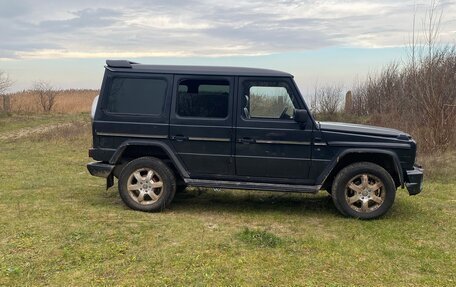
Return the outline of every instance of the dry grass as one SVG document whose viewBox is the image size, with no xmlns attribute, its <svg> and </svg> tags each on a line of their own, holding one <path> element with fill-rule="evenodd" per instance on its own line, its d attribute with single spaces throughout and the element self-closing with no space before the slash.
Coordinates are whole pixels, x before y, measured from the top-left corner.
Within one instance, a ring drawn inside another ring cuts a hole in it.
<svg viewBox="0 0 456 287">
<path fill-rule="evenodd" d="M 445 182 L 456 182 L 456 151 L 448 151 L 444 153 L 437 153 L 425 155 L 419 155 L 417 161 L 421 165 L 425 168 L 425 174 L 426 178 L 434 181 Z"/>
<path fill-rule="evenodd" d="M 23 139 L 30 139 L 34 141 L 69 140 L 77 139 L 83 137 L 90 138 L 90 123 L 86 122 L 76 121 L 71 122 L 58 124 L 40 126 L 33 128 L 25 128 L 15 132 L 3 135 L 0 135 L 0 140 L 11 141 L 15 141 Z"/>
<path fill-rule="evenodd" d="M 72 113 L 88 112 L 90 111 L 92 102 L 95 96 L 97 96 L 99 92 L 98 90 L 87 90 L 72 89 L 68 90 L 59 90 L 56 99 L 56 103 L 52 111 L 59 113 Z M 18 92 L 11 95 L 11 112 L 16 113 L 43 113 L 42 108 L 39 102 L 38 95 L 33 91 L 21 91 L 23 92 Z M 0 103 L 0 111 L 2 108 L 2 103 Z"/>
<path fill-rule="evenodd" d="M 64 140 L 68 141 L 75 140 L 82 138 L 87 138 L 87 139 L 91 137 L 91 128 L 90 122 L 75 121 L 65 124 L 61 124 L 52 128 L 41 131 L 30 136 L 31 139 L 35 141 Z"/>
<path fill-rule="evenodd" d="M 60 114 L 56 115 L 46 114 L 30 116 L 14 115 L 13 116 L 0 118 L 0 141 L 12 142 L 29 139 L 35 142 L 38 141 L 59 141 L 63 140 L 70 141 L 81 138 L 91 139 L 91 124 L 90 119 L 87 113 L 81 113 L 79 114 Z M 4 125 L 8 126 L 5 129 Z"/>
</svg>

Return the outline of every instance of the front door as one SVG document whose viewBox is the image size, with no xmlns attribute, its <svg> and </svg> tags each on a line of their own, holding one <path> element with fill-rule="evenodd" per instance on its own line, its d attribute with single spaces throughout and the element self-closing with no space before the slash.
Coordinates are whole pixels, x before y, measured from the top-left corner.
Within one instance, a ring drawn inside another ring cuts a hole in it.
<svg viewBox="0 0 456 287">
<path fill-rule="evenodd" d="M 175 149 L 190 175 L 194 178 L 212 178 L 216 176 L 234 176 L 233 145 L 234 139 L 232 109 L 234 90 L 234 78 L 221 76 L 196 76 L 176 75 L 174 81 L 174 88 L 170 124 L 170 138 Z"/>
<path fill-rule="evenodd" d="M 236 175 L 247 178 L 252 181 L 256 179 L 265 182 L 290 183 L 289 179 L 303 184 L 312 183 L 309 177 L 309 170 L 311 163 L 311 144 L 313 124 L 310 120 L 305 124 L 300 124 L 293 120 L 293 113 L 295 108 L 305 109 L 305 105 L 293 81 L 289 78 L 240 78 L 237 105 L 237 121 L 235 152 Z"/>
</svg>

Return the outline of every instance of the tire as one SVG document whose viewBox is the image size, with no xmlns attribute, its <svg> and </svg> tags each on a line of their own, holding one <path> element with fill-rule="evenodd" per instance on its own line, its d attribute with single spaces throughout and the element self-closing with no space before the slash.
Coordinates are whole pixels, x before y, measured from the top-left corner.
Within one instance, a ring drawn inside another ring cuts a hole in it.
<svg viewBox="0 0 456 287">
<path fill-rule="evenodd" d="M 125 204 L 132 209 L 147 212 L 156 212 L 161 211 L 170 205 L 176 191 L 176 180 L 174 175 L 167 165 L 157 158 L 149 157 L 142 157 L 127 163 L 120 173 L 118 182 L 119 194 Z"/>
<path fill-rule="evenodd" d="M 187 186 L 184 184 L 182 185 L 177 185 L 176 189 L 176 193 L 184 193 L 186 190 Z"/>
<path fill-rule="evenodd" d="M 338 173 L 333 182 L 331 195 L 335 206 L 339 212 L 346 216 L 362 219 L 372 219 L 380 217 L 387 213 L 395 201 L 396 187 L 394 181 L 389 173 L 382 167 L 373 163 L 367 162 L 361 162 L 352 164 L 344 168 Z"/>
</svg>

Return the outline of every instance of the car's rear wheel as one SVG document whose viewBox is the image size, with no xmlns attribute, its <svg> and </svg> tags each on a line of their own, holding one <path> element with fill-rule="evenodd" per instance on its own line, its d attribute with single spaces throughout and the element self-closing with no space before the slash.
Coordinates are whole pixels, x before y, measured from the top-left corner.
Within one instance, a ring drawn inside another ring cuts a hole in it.
<svg viewBox="0 0 456 287">
<path fill-rule="evenodd" d="M 336 207 L 343 215 L 363 219 L 370 219 L 377 218 L 383 215 L 390 209 L 394 202 L 396 190 L 394 181 L 389 173 L 382 167 L 373 163 L 367 162 L 363 162 L 350 165 L 341 170 L 337 175 L 333 183 L 331 196 Z"/>
<path fill-rule="evenodd" d="M 160 211 L 170 204 L 174 196 L 176 189 L 176 181 L 173 173 L 166 164 L 157 158 L 149 157 L 141 157 L 130 162 L 121 170 L 119 177 L 119 192 L 122 199 L 127 206 L 135 210 L 146 211 L 151 212 Z"/>
</svg>

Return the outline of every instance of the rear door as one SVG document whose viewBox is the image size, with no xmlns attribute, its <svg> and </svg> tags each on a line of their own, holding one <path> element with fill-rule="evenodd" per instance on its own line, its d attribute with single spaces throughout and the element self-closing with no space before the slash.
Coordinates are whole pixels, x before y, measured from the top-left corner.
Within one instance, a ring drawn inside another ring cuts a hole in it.
<svg viewBox="0 0 456 287">
<path fill-rule="evenodd" d="M 234 138 L 232 108 L 233 110 L 234 77 L 216 76 L 198 76 L 176 75 L 174 81 L 173 99 L 171 107 L 170 128 L 170 137 L 173 145 L 178 155 L 193 178 L 209 178 L 234 175 L 233 146 Z"/>
<path fill-rule="evenodd" d="M 304 184 L 311 183 L 309 176 L 309 170 L 311 163 L 311 152 L 312 126 L 311 121 L 304 125 L 300 124 L 293 120 L 293 113 L 295 108 L 305 109 L 305 105 L 293 82 L 290 78 L 240 78 L 238 92 L 236 140 L 235 149 L 236 175 L 248 178 L 253 181 L 257 178 L 263 182 L 284 182 L 288 183 L 290 179 Z"/>
</svg>

